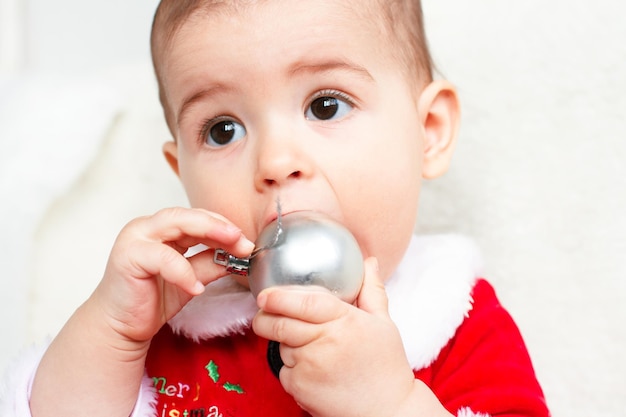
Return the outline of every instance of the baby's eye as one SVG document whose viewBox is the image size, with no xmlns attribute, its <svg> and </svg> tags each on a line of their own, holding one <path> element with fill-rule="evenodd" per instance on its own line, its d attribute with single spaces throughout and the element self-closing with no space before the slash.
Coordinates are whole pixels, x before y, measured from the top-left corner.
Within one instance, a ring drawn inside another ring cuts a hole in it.
<svg viewBox="0 0 626 417">
<path fill-rule="evenodd" d="M 224 146 L 243 138 L 246 134 L 246 129 L 242 124 L 230 119 L 215 119 L 206 123 L 201 132 L 204 141 L 208 146 L 219 147 Z"/>
<path fill-rule="evenodd" d="M 309 120 L 325 120 L 340 119 L 349 113 L 353 108 L 353 106 L 348 99 L 346 99 L 330 95 L 323 95 L 316 98 L 311 102 L 305 113 L 305 117 Z"/>
</svg>

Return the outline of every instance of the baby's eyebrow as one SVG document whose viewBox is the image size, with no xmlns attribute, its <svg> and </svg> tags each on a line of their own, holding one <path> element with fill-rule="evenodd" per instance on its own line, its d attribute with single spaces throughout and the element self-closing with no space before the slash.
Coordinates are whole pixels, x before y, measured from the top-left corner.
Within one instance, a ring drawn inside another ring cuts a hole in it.
<svg viewBox="0 0 626 417">
<path fill-rule="evenodd" d="M 353 72 L 369 81 L 374 81 L 373 77 L 368 70 L 361 66 L 348 62 L 340 60 L 330 60 L 332 61 L 316 62 L 298 62 L 291 66 L 288 72 L 290 76 L 298 75 L 301 73 L 318 73 L 338 71 L 342 71 Z"/>
<path fill-rule="evenodd" d="M 300 61 L 289 67 L 287 72 L 291 76 L 296 76 L 302 74 L 311 74 L 326 73 L 338 71 L 353 73 L 361 77 L 367 81 L 374 81 L 373 77 L 367 69 L 358 65 L 341 60 L 329 60 L 331 61 L 316 62 Z M 184 99 L 177 114 L 176 122 L 180 125 L 188 109 L 197 103 L 205 100 L 214 95 L 225 94 L 235 89 L 231 86 L 220 83 L 215 83 L 192 94 Z"/>
<path fill-rule="evenodd" d="M 232 88 L 220 83 L 210 85 L 210 86 L 194 93 L 184 99 L 180 108 L 177 114 L 177 124 L 179 124 L 184 117 L 187 110 L 196 103 L 206 100 L 209 97 L 220 94 L 226 93 L 232 90 Z"/>
</svg>

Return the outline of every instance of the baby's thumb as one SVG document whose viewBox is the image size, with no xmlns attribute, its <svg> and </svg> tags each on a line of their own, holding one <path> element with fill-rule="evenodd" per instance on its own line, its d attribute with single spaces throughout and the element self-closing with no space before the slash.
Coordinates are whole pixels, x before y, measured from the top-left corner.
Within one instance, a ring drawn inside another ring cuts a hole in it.
<svg viewBox="0 0 626 417">
<path fill-rule="evenodd" d="M 379 275 L 378 262 L 375 257 L 369 257 L 364 262 L 364 278 L 362 287 L 357 300 L 357 307 L 362 310 L 374 314 L 388 315 L 388 300 L 384 284 Z"/>
</svg>

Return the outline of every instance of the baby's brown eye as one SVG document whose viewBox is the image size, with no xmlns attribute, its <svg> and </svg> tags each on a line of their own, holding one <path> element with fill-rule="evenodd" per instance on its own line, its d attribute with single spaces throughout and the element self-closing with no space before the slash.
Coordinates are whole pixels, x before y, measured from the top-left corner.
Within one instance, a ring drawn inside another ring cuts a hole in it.
<svg viewBox="0 0 626 417">
<path fill-rule="evenodd" d="M 324 121 L 343 117 L 352 109 L 352 105 L 339 98 L 330 96 L 323 96 L 313 100 L 309 106 L 305 114 L 305 117 L 310 120 L 319 120 Z"/>
<path fill-rule="evenodd" d="M 331 97 L 321 97 L 311 102 L 311 111 L 314 116 L 318 119 L 322 120 L 326 120 L 330 119 L 337 113 L 338 107 L 338 99 Z"/>
<path fill-rule="evenodd" d="M 222 120 L 215 123 L 211 126 L 209 128 L 208 134 L 206 134 L 205 141 L 208 145 L 217 147 L 226 145 L 242 138 L 246 135 L 246 129 L 239 123 L 228 119 L 226 120 Z"/>
</svg>

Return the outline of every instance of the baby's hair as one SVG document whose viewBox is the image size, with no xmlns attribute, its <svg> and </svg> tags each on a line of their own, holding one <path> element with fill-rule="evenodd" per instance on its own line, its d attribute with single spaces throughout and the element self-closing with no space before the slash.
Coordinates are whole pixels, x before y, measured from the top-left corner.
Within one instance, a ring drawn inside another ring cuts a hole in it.
<svg viewBox="0 0 626 417">
<path fill-rule="evenodd" d="M 384 18 L 385 27 L 390 33 L 389 42 L 394 45 L 393 53 L 400 62 L 404 64 L 408 74 L 416 80 L 427 81 L 433 81 L 434 63 L 428 46 L 421 4 L 421 0 L 377 0 L 378 5 L 384 12 Z"/>
<path fill-rule="evenodd" d="M 407 76 L 418 89 L 420 84 L 431 81 L 433 77 L 433 62 L 428 46 L 424 28 L 421 0 L 354 0 L 355 4 L 363 7 L 362 17 L 371 21 L 373 16 L 379 15 L 381 11 L 383 19 L 379 19 L 380 29 L 388 38 L 391 47 L 388 52 L 404 67 Z M 166 92 L 162 83 L 162 62 L 173 38 L 184 23 L 192 17 L 201 17 L 209 13 L 213 14 L 252 2 L 254 0 L 161 0 L 154 17 L 151 36 L 151 50 L 153 63 L 158 83 L 160 100 L 163 107 L 168 125 L 172 131 L 173 124 L 172 115 L 167 102 Z"/>
</svg>

